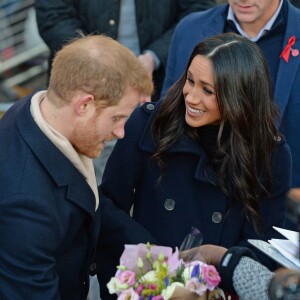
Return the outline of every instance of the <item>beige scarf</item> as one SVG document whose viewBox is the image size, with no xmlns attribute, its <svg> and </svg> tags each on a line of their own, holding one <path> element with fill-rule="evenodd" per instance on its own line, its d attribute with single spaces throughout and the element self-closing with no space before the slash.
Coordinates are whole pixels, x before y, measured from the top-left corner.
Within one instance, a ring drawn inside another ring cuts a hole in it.
<svg viewBox="0 0 300 300">
<path fill-rule="evenodd" d="M 37 93 L 32 97 L 31 102 L 30 110 L 33 118 L 38 126 L 42 131 L 52 142 L 72 163 L 75 167 L 84 177 L 91 188 L 95 196 L 96 205 L 95 210 L 97 210 L 99 203 L 99 196 L 97 186 L 96 178 L 93 164 L 92 159 L 78 153 L 76 151 L 71 144 L 66 138 L 47 123 L 44 119 L 41 112 L 40 107 L 41 101 L 45 98 L 46 91 L 42 91 Z"/>
</svg>

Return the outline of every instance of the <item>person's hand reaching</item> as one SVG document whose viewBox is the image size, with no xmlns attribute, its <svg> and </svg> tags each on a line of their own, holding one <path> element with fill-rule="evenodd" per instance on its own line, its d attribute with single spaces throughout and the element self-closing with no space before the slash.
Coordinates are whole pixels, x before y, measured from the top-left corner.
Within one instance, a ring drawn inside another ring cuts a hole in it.
<svg viewBox="0 0 300 300">
<path fill-rule="evenodd" d="M 204 262 L 207 264 L 211 264 L 217 266 L 226 252 L 227 250 L 226 248 L 219 246 L 207 244 L 208 245 L 204 245 L 180 252 L 180 257 L 185 261 L 190 261 L 199 260 Z"/>
</svg>

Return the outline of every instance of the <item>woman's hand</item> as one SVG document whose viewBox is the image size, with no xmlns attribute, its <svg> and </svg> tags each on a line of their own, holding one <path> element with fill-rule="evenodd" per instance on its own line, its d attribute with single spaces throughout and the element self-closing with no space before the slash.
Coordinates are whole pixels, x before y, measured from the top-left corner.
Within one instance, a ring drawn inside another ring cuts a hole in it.
<svg viewBox="0 0 300 300">
<path fill-rule="evenodd" d="M 187 262 L 189 261 L 193 261 L 197 260 L 202 261 L 208 264 L 211 264 L 217 266 L 223 257 L 227 250 L 226 248 L 219 246 L 207 244 L 208 245 L 204 245 L 180 252 L 180 256 L 183 260 Z"/>
</svg>

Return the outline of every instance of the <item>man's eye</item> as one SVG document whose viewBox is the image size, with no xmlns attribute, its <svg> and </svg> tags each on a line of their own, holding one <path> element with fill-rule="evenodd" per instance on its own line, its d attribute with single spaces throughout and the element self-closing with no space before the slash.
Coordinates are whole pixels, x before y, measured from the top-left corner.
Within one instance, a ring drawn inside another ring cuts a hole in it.
<svg viewBox="0 0 300 300">
<path fill-rule="evenodd" d="M 113 117 L 113 121 L 115 122 L 119 122 L 121 119 L 122 118 L 118 116 L 114 116 L 116 117 Z"/>
</svg>

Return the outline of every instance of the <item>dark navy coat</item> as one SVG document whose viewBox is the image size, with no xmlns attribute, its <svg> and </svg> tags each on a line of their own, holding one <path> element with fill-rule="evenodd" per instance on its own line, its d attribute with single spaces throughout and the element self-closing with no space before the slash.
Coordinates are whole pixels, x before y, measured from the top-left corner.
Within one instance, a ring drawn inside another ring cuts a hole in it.
<svg viewBox="0 0 300 300">
<path fill-rule="evenodd" d="M 85 179 L 73 165 L 54 145 L 42 132 L 34 121 L 30 113 L 30 97 L 21 100 L 10 109 L 0 121 L 0 226 L 0 299 L 16 300 L 21 299 L 41 300 L 58 299 L 73 300 L 86 299 L 88 288 L 88 276 L 90 269 L 96 274 L 98 257 L 93 259 L 100 229 L 100 212 L 101 216 L 102 236 L 105 244 L 119 254 L 123 249 L 124 243 L 139 243 L 143 238 L 156 242 L 141 228 L 141 235 L 138 226 L 130 226 L 131 222 L 135 224 L 126 213 L 115 208 L 108 199 L 100 195 L 100 207 L 95 213 L 95 196 Z M 114 246 L 117 240 L 118 245 Z"/>
<path fill-rule="evenodd" d="M 181 76 L 185 69 L 189 58 L 195 45 L 204 39 L 223 32 L 225 24 L 226 12 L 229 4 L 224 4 L 203 12 L 193 13 L 188 16 L 179 23 L 176 28 L 170 46 L 166 74 L 162 94 Z M 299 131 L 300 116 L 300 55 L 291 55 L 288 63 L 278 56 L 279 62 L 274 91 L 275 99 L 282 113 L 282 119 L 280 125 L 280 129 L 285 136 L 287 143 L 290 145 L 293 161 L 292 187 L 300 187 L 300 129 Z M 285 47 L 292 36 L 296 36 L 296 41 L 292 48 L 300 51 L 300 10 L 291 5 L 288 1 L 284 0 L 288 8 L 288 17 L 281 50 Z"/>
<path fill-rule="evenodd" d="M 290 187 L 291 173 L 291 157 L 289 147 L 283 140 L 279 142 L 273 154 L 272 161 L 273 191 L 270 198 L 261 199 L 261 207 L 260 211 L 264 222 L 265 230 L 262 235 L 257 234 L 252 225 L 246 219 L 242 213 L 242 204 L 237 204 L 231 207 L 228 199 L 217 184 L 214 174 L 207 166 L 207 158 L 202 148 L 194 141 L 185 135 L 169 149 L 168 154 L 165 160 L 166 168 L 161 183 L 157 183 L 160 173 L 157 164 L 150 158 L 154 151 L 156 145 L 151 134 L 151 123 L 158 105 L 149 104 L 137 109 L 126 123 L 125 138 L 118 141 L 107 163 L 101 186 L 103 193 L 112 200 L 119 207 L 128 213 L 133 205 L 133 218 L 143 226 L 163 245 L 175 247 L 180 245 L 186 235 L 190 232 L 191 226 L 195 226 L 203 233 L 203 244 L 214 244 L 229 247 L 237 245 L 252 247 L 247 243 L 247 239 L 260 239 L 267 240 L 277 235 L 272 226 L 284 227 L 286 207 L 285 196 Z M 262 255 L 260 251 L 254 250 L 263 263 L 272 268 L 273 262 Z"/>
</svg>

